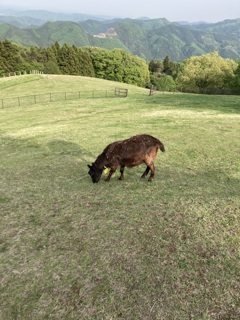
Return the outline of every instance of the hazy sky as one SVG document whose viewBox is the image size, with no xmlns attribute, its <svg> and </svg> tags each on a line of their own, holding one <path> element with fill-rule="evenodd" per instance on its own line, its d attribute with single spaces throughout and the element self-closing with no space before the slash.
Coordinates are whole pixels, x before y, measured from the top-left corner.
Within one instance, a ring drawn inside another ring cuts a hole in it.
<svg viewBox="0 0 240 320">
<path fill-rule="evenodd" d="M 165 18 L 171 21 L 185 21 L 194 22 L 198 21 L 215 22 L 221 21 L 227 19 L 234 19 L 240 17 L 240 0 L 161 0 L 79 0 L 26 0 L 22 1 L 18 0 L 0 0 L 0 7 L 16 7 L 19 9 L 37 9 L 61 12 L 76 13 L 83 13 L 125 18 L 127 17 L 132 18 L 146 17 L 153 18 Z"/>
</svg>

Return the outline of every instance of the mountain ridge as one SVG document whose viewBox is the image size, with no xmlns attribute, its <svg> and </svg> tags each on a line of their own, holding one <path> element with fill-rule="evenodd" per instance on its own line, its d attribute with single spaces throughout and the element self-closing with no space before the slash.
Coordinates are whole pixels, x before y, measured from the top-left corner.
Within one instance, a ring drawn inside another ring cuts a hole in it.
<svg viewBox="0 0 240 320">
<path fill-rule="evenodd" d="M 162 59 L 167 56 L 174 61 L 181 61 L 193 55 L 200 55 L 215 51 L 224 58 L 239 59 L 240 55 L 240 19 L 229 20 L 229 19 L 215 23 L 211 23 L 201 22 L 197 23 L 171 22 L 164 18 L 152 19 L 132 19 L 128 18 L 124 19 L 117 18 L 97 20 L 93 19 L 82 18 L 83 20 L 73 21 L 79 19 L 82 14 L 60 14 L 66 18 L 71 17 L 72 21 L 64 20 L 60 21 L 53 20 L 59 18 L 59 14 L 52 15 L 51 20 L 39 25 L 36 24 L 44 21 L 45 17 L 41 20 L 31 17 L 25 18 L 22 11 L 22 17 L 15 16 L 16 22 L 14 25 L 12 16 L 0 16 L 0 40 L 7 39 L 18 44 L 26 46 L 40 46 L 45 47 L 57 42 L 62 45 L 66 42 L 68 45 L 85 46 L 97 46 L 108 49 L 121 48 L 126 50 L 149 61 L 152 59 Z M 47 11 L 47 18 L 52 14 Z M 32 25 L 27 25 L 31 18 Z M 18 25 L 25 25 L 24 29 Z"/>
</svg>

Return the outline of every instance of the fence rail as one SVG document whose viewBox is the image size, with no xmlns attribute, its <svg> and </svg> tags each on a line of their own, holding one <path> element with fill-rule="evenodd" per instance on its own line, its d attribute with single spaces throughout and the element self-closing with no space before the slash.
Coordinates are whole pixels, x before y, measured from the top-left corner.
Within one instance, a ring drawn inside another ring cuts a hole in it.
<svg viewBox="0 0 240 320">
<path fill-rule="evenodd" d="M 116 90 L 92 90 L 86 91 L 64 92 L 56 92 L 39 94 L 35 94 L 27 96 L 22 96 L 7 98 L 0 99 L 0 108 L 5 108 L 12 107 L 42 103 L 47 103 L 68 100 L 88 99 L 91 98 L 103 98 L 121 96 L 126 96 L 128 95 L 118 94 L 117 95 Z M 128 89 L 121 89 L 121 92 L 123 92 Z"/>
</svg>

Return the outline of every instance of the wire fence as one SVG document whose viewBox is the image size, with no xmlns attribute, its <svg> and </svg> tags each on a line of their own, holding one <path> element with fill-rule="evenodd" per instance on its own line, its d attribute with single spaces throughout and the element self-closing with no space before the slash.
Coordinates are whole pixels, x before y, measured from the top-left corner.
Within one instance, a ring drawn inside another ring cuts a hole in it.
<svg viewBox="0 0 240 320">
<path fill-rule="evenodd" d="M 7 98 L 0 99 L 0 108 L 5 108 L 21 106 L 28 105 L 48 103 L 66 100 L 89 99 L 97 98 L 120 97 L 127 97 L 127 94 L 125 95 L 122 94 L 123 90 L 128 90 L 122 88 L 119 94 L 119 90 L 114 89 L 112 90 L 93 90 L 85 91 L 63 92 L 57 92 L 38 94 L 30 95 L 26 96 L 22 96 Z"/>
</svg>

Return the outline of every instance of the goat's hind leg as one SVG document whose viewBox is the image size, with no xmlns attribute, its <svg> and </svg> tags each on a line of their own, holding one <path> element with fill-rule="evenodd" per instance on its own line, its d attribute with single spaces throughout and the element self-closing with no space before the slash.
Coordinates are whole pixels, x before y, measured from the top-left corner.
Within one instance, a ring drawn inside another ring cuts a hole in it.
<svg viewBox="0 0 240 320">
<path fill-rule="evenodd" d="M 146 169 L 142 175 L 141 178 L 145 178 L 149 172 L 150 171 L 150 167 L 148 166 L 147 165 Z"/>
<path fill-rule="evenodd" d="M 155 169 L 154 163 L 153 162 L 150 166 L 150 170 L 151 170 L 150 176 L 148 180 L 150 183 L 152 181 L 154 177 Z"/>
</svg>

